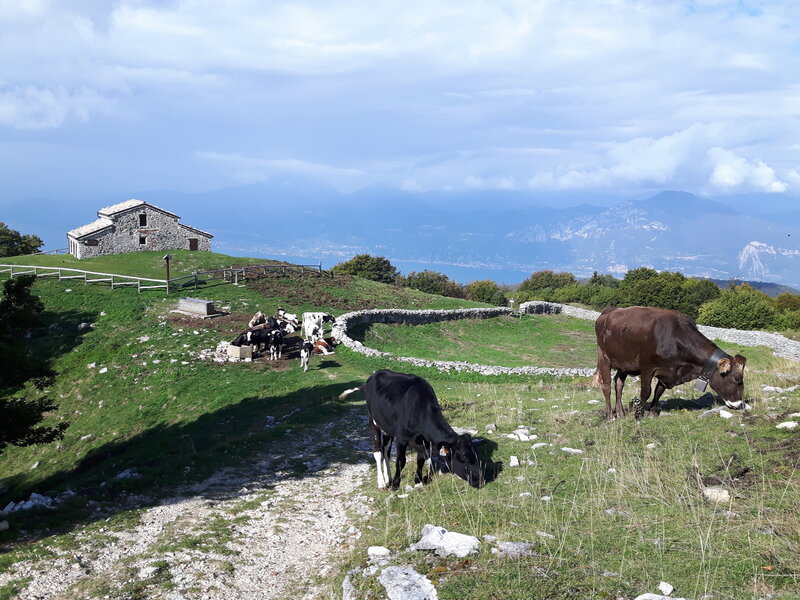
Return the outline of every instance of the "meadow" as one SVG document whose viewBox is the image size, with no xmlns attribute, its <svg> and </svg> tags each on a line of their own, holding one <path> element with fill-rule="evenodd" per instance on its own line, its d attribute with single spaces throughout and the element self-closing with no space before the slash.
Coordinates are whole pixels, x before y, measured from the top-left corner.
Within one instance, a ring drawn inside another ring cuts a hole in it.
<svg viewBox="0 0 800 600">
<path fill-rule="evenodd" d="M 481 447 L 482 459 L 503 465 L 496 479 L 477 491 L 453 476 L 439 476 L 427 487 L 404 491 L 414 475 L 408 466 L 399 493 L 378 491 L 371 477 L 359 492 L 371 499 L 377 513 L 358 525 L 364 535 L 338 558 L 337 575 L 325 577 L 330 597 L 341 597 L 341 580 L 349 569 L 365 566 L 367 546 L 384 545 L 394 552 L 393 564 L 412 564 L 435 583 L 441 598 L 633 598 L 668 580 L 684 598 L 793 598 L 800 597 L 799 436 L 774 427 L 800 408 L 798 392 L 763 392 L 763 386 L 790 387 L 800 381 L 800 366 L 760 348 L 726 348 L 749 357 L 745 391 L 754 410 L 725 419 L 715 414 L 700 418 L 710 404 L 688 384 L 667 392 L 662 417 L 608 422 L 601 417 L 600 391 L 590 388 L 588 378 L 453 375 L 359 355 L 341 347 L 304 374 L 291 354 L 282 362 L 218 363 L 198 360 L 195 353 L 234 336 L 256 310 L 325 310 L 337 314 L 359 308 L 454 308 L 475 303 L 402 290 L 354 278 L 290 280 L 271 279 L 240 285 L 214 284 L 192 294 L 212 300 L 229 315 L 197 322 L 170 312 L 180 294 L 144 293 L 42 279 L 34 289 L 45 301 L 44 334 L 29 342 L 50 361 L 58 375 L 43 392 L 31 386 L 4 392 L 25 398 L 45 393 L 57 398 L 59 407 L 48 419 L 71 423 L 63 440 L 48 445 L 7 449 L 0 454 L 0 506 L 36 491 L 52 495 L 67 489 L 77 492 L 62 508 L 9 519 L 11 528 L 0 534 L 0 575 L 20 560 L 48 560 L 56 547 L 69 548 L 79 538 L 95 534 L 98 511 L 120 529 L 137 527 L 139 510 L 128 503 L 131 496 L 166 497 L 185 485 L 279 449 L 299 434 L 311 432 L 338 416 L 365 413 L 360 394 L 339 402 L 338 393 L 363 382 L 373 370 L 385 367 L 420 374 L 432 384 L 452 425 L 475 429 L 489 441 Z M 374 325 L 358 333 L 366 344 L 403 355 L 508 365 L 593 366 L 594 346 L 591 324 L 566 317 L 531 316 L 408 327 Z M 417 540 L 426 522 L 470 535 L 533 543 L 531 555 L 513 559 L 493 553 L 490 541 L 469 559 L 449 559 L 404 549 Z M 371 460 L 370 453 L 341 446 L 326 460 L 352 462 Z M 375 577 L 353 578 L 362 597 L 385 597 Z M 83 586 L 79 597 L 132 597 L 129 591 Z M 732 494 L 729 503 L 712 503 L 702 496 L 704 486 L 722 486 Z M 0 587 L 0 598 L 12 598 L 26 583 L 18 580 Z M 537 438 L 525 443 L 505 437 L 521 425 Z M 162 580 L 157 589 L 140 589 L 138 597 L 154 597 L 176 583 Z M 126 469 L 137 469 L 139 478 L 117 478 Z M 274 428 L 263 428 L 267 415 L 280 421 Z M 298 460 L 295 476 L 303 478 L 306 467 Z M 147 269 L 154 269 L 160 257 L 151 257 Z M 509 467 L 512 455 L 521 466 Z"/>
</svg>

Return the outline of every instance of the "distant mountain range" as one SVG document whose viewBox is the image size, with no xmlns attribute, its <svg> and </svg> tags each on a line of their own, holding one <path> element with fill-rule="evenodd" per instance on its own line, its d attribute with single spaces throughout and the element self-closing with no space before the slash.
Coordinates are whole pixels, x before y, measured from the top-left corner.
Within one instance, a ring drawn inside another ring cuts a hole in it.
<svg viewBox="0 0 800 600">
<path fill-rule="evenodd" d="M 252 185 L 199 194 L 153 191 L 132 195 L 180 214 L 183 222 L 214 233 L 213 249 L 232 254 L 282 258 L 331 266 L 361 252 L 385 256 L 404 272 L 428 268 L 443 272 L 460 281 L 490 278 L 502 283 L 517 283 L 538 269 L 568 270 L 583 278 L 595 271 L 620 275 L 630 269 L 642 266 L 720 280 L 758 280 L 800 287 L 800 215 L 791 202 L 776 203 L 768 195 L 709 199 L 670 190 L 639 200 L 613 202 L 604 197 L 595 205 L 590 195 L 541 197 L 520 192 L 416 193 L 376 185 L 353 194 L 342 194 L 324 185 L 290 183 L 283 185 Z M 125 199 L 117 196 L 102 199 L 80 198 L 68 204 L 42 199 L 10 206 L 15 218 L 8 223 L 43 237 L 49 247 L 63 247 L 63 231 L 91 221 L 97 208 Z"/>
</svg>

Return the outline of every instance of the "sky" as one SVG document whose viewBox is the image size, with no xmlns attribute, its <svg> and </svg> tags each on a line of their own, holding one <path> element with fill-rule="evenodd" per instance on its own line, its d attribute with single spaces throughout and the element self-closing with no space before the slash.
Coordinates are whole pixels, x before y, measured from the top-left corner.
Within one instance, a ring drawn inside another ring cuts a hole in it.
<svg viewBox="0 0 800 600">
<path fill-rule="evenodd" d="M 348 194 L 375 184 L 412 192 L 489 190 L 630 195 L 674 188 L 708 196 L 759 193 L 800 197 L 800 6 L 795 0 L 648 0 L 393 1 L 133 0 L 1 0 L 0 9 L 0 209 L 30 198 L 108 194 L 108 205 L 126 199 L 133 191 L 150 189 L 194 193 L 245 184 L 304 180 L 322 182 Z"/>
</svg>

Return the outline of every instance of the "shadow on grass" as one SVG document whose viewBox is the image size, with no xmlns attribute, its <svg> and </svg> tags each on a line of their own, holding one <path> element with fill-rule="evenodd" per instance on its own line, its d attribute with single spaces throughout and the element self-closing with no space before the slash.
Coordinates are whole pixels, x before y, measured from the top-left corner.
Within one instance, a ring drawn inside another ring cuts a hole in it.
<svg viewBox="0 0 800 600">
<path fill-rule="evenodd" d="M 483 480 L 486 485 L 496 480 L 503 468 L 503 461 L 493 461 L 493 456 L 498 447 L 497 443 L 486 438 L 474 438 L 473 443 L 480 462 L 483 466 Z"/>
<path fill-rule="evenodd" d="M 660 401 L 660 406 L 662 411 L 693 410 L 707 410 L 718 404 L 724 403 L 718 397 L 710 393 L 707 393 L 695 399 L 689 399 L 678 397 L 671 398 Z"/>
<path fill-rule="evenodd" d="M 7 517 L 12 522 L 25 522 L 25 539 L 36 539 L 72 529 L 135 507 L 175 501 L 183 497 L 234 498 L 255 489 L 268 489 L 277 479 L 314 477 L 335 464 L 356 464 L 364 461 L 369 449 L 366 410 L 350 402 L 337 400 L 341 392 L 362 382 L 346 381 L 336 384 L 307 388 L 279 397 L 249 397 L 191 421 L 152 427 L 126 440 L 109 443 L 91 451 L 70 470 L 53 475 L 24 491 L 24 498 L 34 491 L 49 495 L 68 488 L 78 494 L 57 511 L 14 513 Z M 20 490 L 15 490 L 15 498 L 0 498 L 0 507 L 10 500 L 20 500 Z"/>
</svg>

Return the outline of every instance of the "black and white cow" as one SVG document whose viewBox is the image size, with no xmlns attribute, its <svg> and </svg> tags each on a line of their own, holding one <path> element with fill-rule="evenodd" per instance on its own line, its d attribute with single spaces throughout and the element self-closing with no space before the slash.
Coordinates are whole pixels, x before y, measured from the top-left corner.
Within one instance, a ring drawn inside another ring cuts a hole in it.
<svg viewBox="0 0 800 600">
<path fill-rule="evenodd" d="M 314 344 L 306 340 L 304 340 L 300 350 L 300 358 L 301 366 L 304 372 L 308 370 L 310 359 L 314 352 Z"/>
<path fill-rule="evenodd" d="M 248 324 L 248 328 L 252 328 L 258 325 L 265 323 L 267 319 L 263 312 L 259 311 L 251 318 Z"/>
<path fill-rule="evenodd" d="M 377 479 L 378 488 L 399 488 L 401 474 L 406 462 L 406 452 L 409 447 L 417 452 L 417 468 L 414 483 L 427 483 L 430 479 L 422 475 L 423 466 L 428 461 L 442 456 L 447 471 L 454 473 L 476 488 L 482 487 L 484 483 L 483 472 L 469 434 L 458 435 L 445 419 L 433 388 L 423 379 L 417 376 L 380 369 L 370 377 L 363 386 L 345 391 L 339 396 L 342 400 L 355 391 L 364 389 L 372 434 L 374 456 L 378 470 Z M 397 454 L 394 478 L 390 476 L 389 460 L 392 441 L 397 442 Z"/>
<path fill-rule="evenodd" d="M 323 337 L 323 331 L 324 323 L 332 322 L 336 320 L 332 315 L 322 312 L 306 312 L 302 314 L 302 324 L 303 334 L 305 338 L 313 342 Z"/>
<path fill-rule="evenodd" d="M 271 360 L 275 360 L 281 358 L 282 352 L 282 347 L 284 340 L 284 331 L 280 327 L 269 332 L 268 337 L 268 346 Z"/>
</svg>

